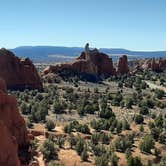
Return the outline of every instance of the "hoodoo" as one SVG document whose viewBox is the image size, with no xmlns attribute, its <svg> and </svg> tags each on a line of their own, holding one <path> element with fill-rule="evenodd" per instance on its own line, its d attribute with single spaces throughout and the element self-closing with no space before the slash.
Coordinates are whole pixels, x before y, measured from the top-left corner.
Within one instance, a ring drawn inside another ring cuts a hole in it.
<svg viewBox="0 0 166 166">
<path fill-rule="evenodd" d="M 124 75 L 122 74 L 127 74 L 129 71 L 128 63 L 128 59 L 126 55 L 123 55 L 123 56 L 119 58 L 117 69 L 117 74 Z"/>
</svg>

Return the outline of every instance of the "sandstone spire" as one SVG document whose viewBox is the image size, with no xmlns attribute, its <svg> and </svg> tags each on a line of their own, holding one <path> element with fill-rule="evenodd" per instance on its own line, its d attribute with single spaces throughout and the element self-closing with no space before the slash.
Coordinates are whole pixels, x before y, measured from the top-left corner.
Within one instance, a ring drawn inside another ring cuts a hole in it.
<svg viewBox="0 0 166 166">
<path fill-rule="evenodd" d="M 85 58 L 86 60 L 90 60 L 90 53 L 89 44 L 88 42 L 85 46 L 85 55 L 86 57 Z"/>
</svg>

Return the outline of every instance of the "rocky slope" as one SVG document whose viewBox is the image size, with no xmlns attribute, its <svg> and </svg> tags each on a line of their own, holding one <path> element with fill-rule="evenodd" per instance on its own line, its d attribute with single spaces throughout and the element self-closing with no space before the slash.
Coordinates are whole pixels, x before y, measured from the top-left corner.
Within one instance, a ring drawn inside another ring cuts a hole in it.
<svg viewBox="0 0 166 166">
<path fill-rule="evenodd" d="M 21 59 L 15 56 L 12 52 L 3 48 L 1 49 L 0 50 L 0 77 L 4 79 L 7 85 L 7 88 L 14 89 L 19 89 L 21 90 L 26 88 L 33 89 L 42 89 L 42 84 L 39 76 L 35 67 L 31 61 L 27 58 L 25 59 Z"/>
<path fill-rule="evenodd" d="M 47 75 L 49 73 L 57 73 L 65 70 L 78 73 L 82 73 L 95 75 L 100 76 L 107 76 L 119 74 L 125 74 L 129 72 L 127 56 L 123 56 L 119 61 L 117 71 L 116 70 L 113 65 L 112 58 L 111 58 L 107 55 L 98 51 L 97 49 L 91 50 L 89 50 L 89 45 L 87 44 L 85 48 L 85 51 L 81 53 L 81 55 L 72 62 L 65 63 L 54 66 L 50 66 L 45 69 L 44 68 L 43 75 Z"/>
<path fill-rule="evenodd" d="M 13 96 L 7 94 L 6 92 L 6 88 L 4 80 L 0 79 L 0 134 L 1 132 L 0 141 L 0 165 L 9 166 L 20 166 L 20 160 L 19 162 L 18 152 L 22 151 L 22 152 L 27 150 L 28 146 L 28 137 L 24 119 L 21 116 L 18 110 L 16 98 Z"/>
</svg>

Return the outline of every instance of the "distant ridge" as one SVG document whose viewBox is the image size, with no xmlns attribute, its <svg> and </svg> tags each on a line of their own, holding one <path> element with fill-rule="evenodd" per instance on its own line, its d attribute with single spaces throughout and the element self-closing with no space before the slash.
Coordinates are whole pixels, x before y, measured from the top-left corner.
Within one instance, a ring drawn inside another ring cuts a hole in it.
<svg viewBox="0 0 166 166">
<path fill-rule="evenodd" d="M 14 52 L 17 56 L 22 57 L 28 57 L 34 61 L 37 62 L 41 62 L 63 61 L 67 61 L 71 59 L 73 56 L 73 58 L 79 55 L 85 49 L 82 47 L 72 47 L 54 46 L 20 46 L 10 50 Z M 133 51 L 125 49 L 117 48 L 100 48 L 99 50 L 104 53 L 108 54 L 113 57 L 113 60 L 118 59 L 116 58 L 120 55 L 126 54 L 129 55 L 129 59 L 151 58 L 154 57 L 156 58 L 161 57 L 165 57 L 166 59 L 166 51 Z"/>
</svg>

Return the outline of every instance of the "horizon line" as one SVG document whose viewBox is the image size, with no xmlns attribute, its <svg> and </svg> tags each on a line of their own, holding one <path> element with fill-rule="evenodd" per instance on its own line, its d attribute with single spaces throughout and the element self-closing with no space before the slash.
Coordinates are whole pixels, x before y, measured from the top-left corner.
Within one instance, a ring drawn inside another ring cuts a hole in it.
<svg viewBox="0 0 166 166">
<path fill-rule="evenodd" d="M 21 47 L 58 47 L 73 48 L 85 48 L 82 46 L 69 46 L 55 45 L 44 45 L 40 44 L 42 45 L 23 45 L 17 46 L 13 48 L 6 48 L 10 50 L 15 49 Z M 119 49 L 127 51 L 142 52 L 165 52 L 166 50 L 137 50 L 124 48 L 120 48 L 116 47 L 112 48 L 108 47 L 99 47 L 101 48 L 94 47 L 90 47 L 90 49 L 94 49 L 97 48 L 98 50 L 103 49 L 111 49 L 109 50 L 113 49 L 111 50 L 115 49 Z M 6 47 L 2 47 L 0 48 L 4 48 Z"/>
</svg>

